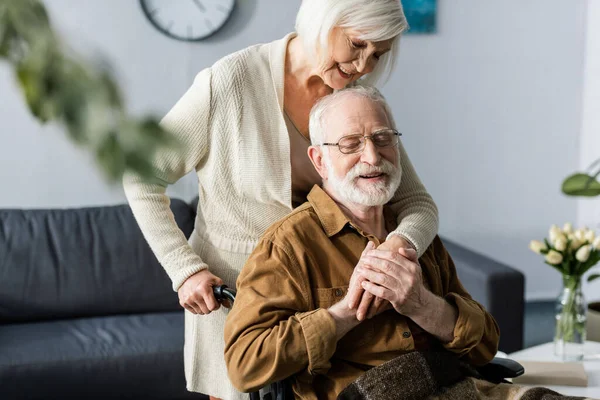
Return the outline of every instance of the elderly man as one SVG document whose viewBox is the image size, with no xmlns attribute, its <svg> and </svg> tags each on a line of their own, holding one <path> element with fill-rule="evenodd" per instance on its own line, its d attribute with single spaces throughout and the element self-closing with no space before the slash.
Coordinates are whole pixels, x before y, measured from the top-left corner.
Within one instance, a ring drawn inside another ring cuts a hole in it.
<svg viewBox="0 0 600 400">
<path fill-rule="evenodd" d="M 312 143 L 308 155 L 323 181 L 322 188 L 315 185 L 308 197 L 308 201 L 267 231 L 246 263 L 237 282 L 238 295 L 225 326 L 225 356 L 231 381 L 242 391 L 251 391 L 291 376 L 296 397 L 306 399 L 334 398 L 349 384 L 370 369 L 404 354 L 417 350 L 446 349 L 477 365 L 488 363 L 496 353 L 499 337 L 498 327 L 492 316 L 468 294 L 459 281 L 453 263 L 438 237 L 418 261 L 413 249 L 403 249 L 395 253 L 375 249 L 394 227 L 393 213 L 384 206 L 392 199 L 401 178 L 400 162 L 399 137 L 385 101 L 374 88 L 356 87 L 339 91 L 322 99 L 311 111 L 310 126 Z M 357 304 L 366 292 L 384 301 L 366 317 Z"/>
</svg>

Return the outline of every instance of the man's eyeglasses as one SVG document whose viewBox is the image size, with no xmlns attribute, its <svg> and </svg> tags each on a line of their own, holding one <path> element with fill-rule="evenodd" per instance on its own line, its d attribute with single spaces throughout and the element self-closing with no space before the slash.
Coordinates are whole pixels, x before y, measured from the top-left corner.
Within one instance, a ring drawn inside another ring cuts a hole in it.
<svg viewBox="0 0 600 400">
<path fill-rule="evenodd" d="M 374 132 L 370 135 L 353 134 L 341 137 L 337 143 L 322 143 L 323 146 L 337 146 L 342 154 L 350 154 L 359 152 L 364 149 L 367 138 L 371 140 L 376 147 L 383 148 L 394 146 L 398 144 L 399 138 L 402 134 L 394 129 L 385 129 Z"/>
</svg>

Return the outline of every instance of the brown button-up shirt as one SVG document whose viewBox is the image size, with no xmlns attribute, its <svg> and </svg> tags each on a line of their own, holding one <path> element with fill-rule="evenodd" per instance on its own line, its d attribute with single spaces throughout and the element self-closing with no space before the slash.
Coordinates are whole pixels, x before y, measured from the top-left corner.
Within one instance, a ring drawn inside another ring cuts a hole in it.
<svg viewBox="0 0 600 400">
<path fill-rule="evenodd" d="M 378 239 L 353 225 L 336 204 L 320 187 L 314 186 L 306 202 L 286 217 L 269 228 L 248 260 L 237 281 L 237 297 L 225 324 L 225 357 L 231 382 L 242 391 L 252 391 L 293 375 L 295 397 L 302 399 L 333 399 L 349 384 L 367 370 L 407 352 L 430 347 L 444 348 L 466 358 L 475 365 L 485 364 L 495 356 L 499 338 L 499 329 L 493 317 L 469 295 L 457 278 L 455 267 L 438 236 L 419 260 L 425 286 L 433 293 L 444 298 L 458 309 L 458 318 L 454 331 L 454 339 L 449 343 L 440 343 L 408 318 L 391 309 L 363 322 L 337 341 L 335 323 L 327 309 L 346 295 L 350 278 L 369 239 L 379 245 Z"/>
</svg>

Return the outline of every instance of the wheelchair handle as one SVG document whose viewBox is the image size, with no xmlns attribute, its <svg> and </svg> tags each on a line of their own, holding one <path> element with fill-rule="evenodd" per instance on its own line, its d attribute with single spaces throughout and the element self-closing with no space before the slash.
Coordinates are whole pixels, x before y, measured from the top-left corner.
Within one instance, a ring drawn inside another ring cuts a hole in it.
<svg viewBox="0 0 600 400">
<path fill-rule="evenodd" d="M 213 287 L 213 291 L 214 295 L 217 300 L 217 301 L 221 302 L 226 299 L 229 300 L 233 303 L 235 300 L 236 293 L 235 289 L 232 289 L 225 285 L 220 285 L 222 286 L 217 286 Z"/>
</svg>

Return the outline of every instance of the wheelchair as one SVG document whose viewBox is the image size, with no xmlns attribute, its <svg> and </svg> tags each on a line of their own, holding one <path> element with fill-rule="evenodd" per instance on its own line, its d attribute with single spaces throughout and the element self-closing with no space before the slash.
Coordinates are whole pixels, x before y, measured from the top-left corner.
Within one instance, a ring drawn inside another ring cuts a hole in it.
<svg viewBox="0 0 600 400">
<path fill-rule="evenodd" d="M 511 359 L 496 357 L 486 365 L 476 368 L 479 373 L 486 380 L 495 384 L 502 383 L 509 383 L 506 379 L 518 377 L 524 373 L 524 369 L 522 365 Z M 295 397 L 292 390 L 291 377 L 284 380 L 272 383 L 256 392 L 249 393 L 250 400 L 293 400 Z M 213 292 L 217 301 L 221 302 L 228 299 L 232 305 L 235 300 L 236 291 L 224 285 L 213 287 Z"/>
</svg>

